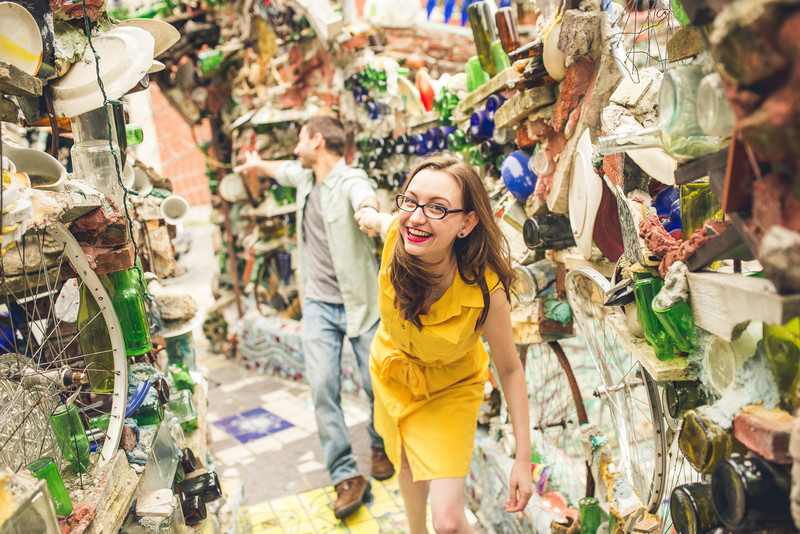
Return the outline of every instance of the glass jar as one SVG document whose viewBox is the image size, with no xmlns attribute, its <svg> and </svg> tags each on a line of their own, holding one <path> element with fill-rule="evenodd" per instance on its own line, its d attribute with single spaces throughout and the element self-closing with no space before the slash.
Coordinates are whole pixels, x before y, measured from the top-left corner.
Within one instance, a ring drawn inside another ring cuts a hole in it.
<svg viewBox="0 0 800 534">
<path fill-rule="evenodd" d="M 119 182 L 123 169 L 120 146 L 114 143 L 110 143 L 108 140 L 96 139 L 86 141 L 76 142 L 71 149 L 73 172 L 76 178 L 85 182 L 107 197 L 115 209 L 124 211 L 124 192 Z"/>
<path fill-rule="evenodd" d="M 190 369 L 196 369 L 195 345 L 192 332 L 190 331 L 178 335 L 164 338 L 168 357 L 168 363 L 172 364 L 180 362 L 185 364 Z"/>
</svg>

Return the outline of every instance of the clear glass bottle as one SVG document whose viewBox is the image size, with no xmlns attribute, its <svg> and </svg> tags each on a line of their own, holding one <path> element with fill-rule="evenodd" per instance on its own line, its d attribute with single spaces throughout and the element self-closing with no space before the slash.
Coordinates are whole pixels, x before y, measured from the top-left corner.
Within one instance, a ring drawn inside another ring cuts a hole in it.
<svg viewBox="0 0 800 534">
<path fill-rule="evenodd" d="M 720 74 L 715 72 L 703 77 L 698 87 L 696 108 L 697 112 L 697 121 L 700 128 L 705 134 L 710 136 L 731 137 L 735 117 L 733 110 L 727 98 Z"/>
<path fill-rule="evenodd" d="M 108 197 L 114 207 L 119 210 L 124 210 L 123 202 L 124 194 L 120 181 L 125 162 L 125 151 L 127 147 L 127 137 L 122 104 L 118 101 L 109 101 L 108 105 L 77 116 L 70 119 L 75 142 L 70 150 L 74 175 Z"/>
<path fill-rule="evenodd" d="M 653 148 L 661 148 L 675 160 L 681 162 L 686 162 L 701 156 L 716 152 L 722 148 L 721 140 L 717 137 L 706 136 L 698 124 L 696 105 L 699 85 L 703 76 L 701 67 L 694 65 L 679 65 L 665 71 L 658 96 L 659 106 L 659 126 L 599 137 L 597 141 L 599 154 L 604 155 L 636 149 Z"/>
</svg>

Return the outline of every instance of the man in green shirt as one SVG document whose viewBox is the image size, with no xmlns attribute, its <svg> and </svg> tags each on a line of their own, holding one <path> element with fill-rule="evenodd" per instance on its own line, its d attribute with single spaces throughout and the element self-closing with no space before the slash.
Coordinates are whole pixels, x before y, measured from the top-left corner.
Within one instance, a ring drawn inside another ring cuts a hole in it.
<svg viewBox="0 0 800 534">
<path fill-rule="evenodd" d="M 350 339 L 362 377 L 362 386 L 369 396 L 371 412 L 373 397 L 369 368 L 369 349 L 379 321 L 378 302 L 378 271 L 373 240 L 360 230 L 353 215 L 360 210 L 379 209 L 373 185 L 364 171 L 347 166 L 343 158 L 346 145 L 345 130 L 337 119 L 325 115 L 311 118 L 302 128 L 295 151 L 297 162 L 261 160 L 257 153 L 246 154 L 246 160 L 234 172 L 251 171 L 275 179 L 281 184 L 297 188 L 297 224 L 298 268 L 303 300 L 302 339 L 306 368 L 306 376 L 311 387 L 319 436 L 330 476 L 338 495 L 334 508 L 334 516 L 341 519 L 358 509 L 368 493 L 369 482 L 359 474 L 340 403 L 341 381 L 341 356 L 344 337 Z M 390 478 L 395 469 L 386 457 L 382 440 L 375 430 L 371 420 L 368 429 L 372 445 L 372 476 L 380 481 Z"/>
</svg>

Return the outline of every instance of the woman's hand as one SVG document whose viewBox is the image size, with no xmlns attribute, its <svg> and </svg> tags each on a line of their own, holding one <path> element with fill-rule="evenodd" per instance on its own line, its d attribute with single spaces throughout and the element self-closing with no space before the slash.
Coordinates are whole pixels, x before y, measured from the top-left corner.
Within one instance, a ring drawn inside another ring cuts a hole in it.
<svg viewBox="0 0 800 534">
<path fill-rule="evenodd" d="M 371 237 L 373 237 L 379 233 L 378 223 L 379 225 L 379 213 L 374 207 L 366 206 L 359 209 L 354 215 L 355 220 L 359 225 L 359 230 L 366 233 Z"/>
<path fill-rule="evenodd" d="M 510 477 L 510 500 L 505 502 L 503 505 L 504 510 L 509 513 L 519 512 L 525 509 L 528 502 L 532 495 L 532 478 L 529 458 L 517 458 L 512 467 Z"/>
</svg>

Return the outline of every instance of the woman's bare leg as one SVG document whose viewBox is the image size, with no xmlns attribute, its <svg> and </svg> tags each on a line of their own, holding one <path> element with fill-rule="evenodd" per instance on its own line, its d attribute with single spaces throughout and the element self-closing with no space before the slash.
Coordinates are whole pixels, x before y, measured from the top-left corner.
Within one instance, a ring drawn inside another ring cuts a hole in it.
<svg viewBox="0 0 800 534">
<path fill-rule="evenodd" d="M 426 521 L 426 517 L 427 501 L 429 489 L 429 481 L 413 481 L 410 467 L 403 447 L 402 452 L 401 468 L 398 475 L 398 479 L 406 510 L 408 520 L 409 534 L 427 534 Z"/>
<path fill-rule="evenodd" d="M 467 522 L 464 499 L 465 487 L 465 478 L 445 478 L 432 480 L 430 484 L 431 508 L 433 519 L 433 524 L 436 534 L 475 534 L 475 530 Z"/>
</svg>

